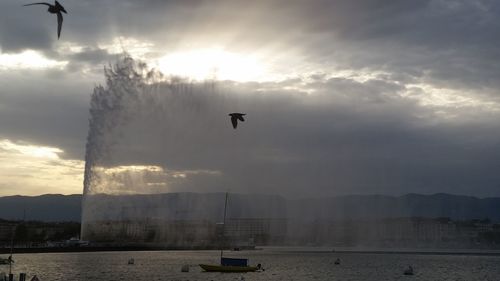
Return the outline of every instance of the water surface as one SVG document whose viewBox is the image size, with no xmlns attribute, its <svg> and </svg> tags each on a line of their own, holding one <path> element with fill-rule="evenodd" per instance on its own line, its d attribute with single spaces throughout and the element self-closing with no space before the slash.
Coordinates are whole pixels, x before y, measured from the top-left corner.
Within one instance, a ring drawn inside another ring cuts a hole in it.
<svg viewBox="0 0 500 281">
<path fill-rule="evenodd" d="M 51 280 L 77 281 L 82 280 L 112 281 L 117 280 L 224 280 L 299 280 L 303 281 L 316 280 L 361 280 L 433 280 L 474 281 L 500 280 L 500 256 L 409 254 L 381 254 L 335 253 L 308 251 L 290 251 L 275 249 L 255 251 L 227 252 L 228 257 L 248 257 L 252 264 L 261 263 L 266 268 L 265 272 L 247 273 L 204 273 L 196 264 L 201 263 L 217 263 L 219 251 L 179 251 L 64 253 L 20 254 L 15 255 L 14 273 L 26 272 L 30 278 L 35 273 L 44 281 Z M 402 274 L 407 265 L 412 265 L 415 270 L 415 276 L 406 276 Z M 193 264 L 188 273 L 180 272 L 183 264 Z M 130 257 L 135 259 L 135 265 L 126 264 Z M 341 265 L 333 265 L 338 257 L 341 261 Z M 7 266 L 1 266 L 0 271 L 8 271 Z"/>
</svg>

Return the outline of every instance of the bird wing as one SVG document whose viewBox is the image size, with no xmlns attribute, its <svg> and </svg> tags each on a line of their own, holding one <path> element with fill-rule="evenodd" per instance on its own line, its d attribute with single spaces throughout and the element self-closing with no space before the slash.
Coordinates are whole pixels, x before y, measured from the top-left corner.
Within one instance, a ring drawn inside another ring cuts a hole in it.
<svg viewBox="0 0 500 281">
<path fill-rule="evenodd" d="M 237 118 L 241 121 L 245 121 L 243 117 L 243 115 L 238 115 Z"/>
<path fill-rule="evenodd" d="M 231 116 L 231 121 L 234 129 L 235 128 L 236 130 L 237 124 L 237 118 L 233 116 Z"/>
<path fill-rule="evenodd" d="M 61 13 L 62 12 L 58 12 L 57 14 L 58 26 L 58 39 L 59 39 L 61 31 L 63 21 L 63 17 Z"/>
<path fill-rule="evenodd" d="M 57 1 L 55 1 L 55 4 L 56 8 L 65 13 L 67 13 L 64 7 Z"/>
<path fill-rule="evenodd" d="M 39 3 L 34 3 L 23 5 L 24 6 L 39 5 L 46 5 L 50 7 L 51 6 L 52 6 L 51 4 L 43 2 L 37 2 Z"/>
</svg>

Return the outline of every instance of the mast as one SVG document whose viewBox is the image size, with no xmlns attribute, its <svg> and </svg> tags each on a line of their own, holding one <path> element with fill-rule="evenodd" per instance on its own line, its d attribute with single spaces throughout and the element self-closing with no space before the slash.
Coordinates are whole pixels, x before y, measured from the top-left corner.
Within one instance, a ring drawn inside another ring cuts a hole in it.
<svg viewBox="0 0 500 281">
<path fill-rule="evenodd" d="M 226 192 L 225 197 L 224 213 L 223 220 L 222 234 L 222 238 L 224 238 L 225 230 L 226 216 L 227 208 L 228 196 L 228 192 Z M 223 250 L 224 244 L 222 240 L 221 241 L 221 249 L 220 253 L 221 261 L 222 261 L 223 254 Z"/>
<path fill-rule="evenodd" d="M 10 254 L 9 258 L 8 256 L 9 264 L 9 275 L 13 274 L 12 273 L 12 265 L 13 261 L 12 257 L 13 251 L 14 241 L 14 237 L 16 229 L 16 226 L 13 226 L 11 236 Z"/>
</svg>

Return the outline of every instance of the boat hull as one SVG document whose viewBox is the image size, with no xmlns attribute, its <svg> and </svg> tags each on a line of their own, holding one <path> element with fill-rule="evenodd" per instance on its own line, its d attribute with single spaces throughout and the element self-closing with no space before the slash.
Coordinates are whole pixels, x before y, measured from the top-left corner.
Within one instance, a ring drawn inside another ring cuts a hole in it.
<svg viewBox="0 0 500 281">
<path fill-rule="evenodd" d="M 257 271 L 258 268 L 255 266 L 227 266 L 217 265 L 199 264 L 200 267 L 204 270 L 208 272 L 234 272 L 236 273 L 241 272 L 253 272 Z"/>
</svg>

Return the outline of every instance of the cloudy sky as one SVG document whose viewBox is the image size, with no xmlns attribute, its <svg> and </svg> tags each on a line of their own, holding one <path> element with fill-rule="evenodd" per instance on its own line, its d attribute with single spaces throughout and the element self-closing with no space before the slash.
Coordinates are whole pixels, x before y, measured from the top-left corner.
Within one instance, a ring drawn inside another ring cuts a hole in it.
<svg viewBox="0 0 500 281">
<path fill-rule="evenodd" d="M 122 126 L 130 144 L 126 152 L 114 149 L 115 166 L 108 169 L 119 183 L 124 172 L 142 171 L 140 184 L 170 186 L 167 191 L 190 190 L 212 191 L 230 185 L 241 191 L 304 195 L 437 193 L 442 192 L 480 196 L 500 196 L 500 48 L 500 2 L 492 0 L 436 0 L 404 1 L 396 0 L 264 1 L 68 0 L 60 2 L 68 12 L 64 19 L 61 38 L 57 40 L 56 17 L 46 12 L 44 6 L 22 7 L 26 0 L 2 0 L 0 6 L 0 195 L 59 193 L 81 193 L 88 122 L 90 97 L 95 86 L 105 83 L 104 66 L 117 61 L 123 51 L 163 73 L 185 76 L 194 81 L 217 78 L 216 93 L 203 98 L 203 87 L 193 89 L 192 100 L 178 101 L 176 110 L 167 104 L 165 111 L 172 110 L 187 118 L 173 118 L 171 114 L 159 113 L 153 118 L 165 117 L 169 134 L 160 132 L 157 126 L 148 131 L 143 126 L 149 115 L 140 115 L 136 121 Z M 248 113 L 247 120 L 236 131 L 231 128 L 226 114 L 234 109 Z M 150 149 L 128 150 L 142 142 Z M 171 144 L 170 149 L 153 142 L 159 139 Z M 194 124 L 190 130 L 183 130 L 187 119 Z M 142 130 L 142 137 L 132 138 L 133 132 Z M 189 119 L 187 113 L 206 115 Z"/>
</svg>

